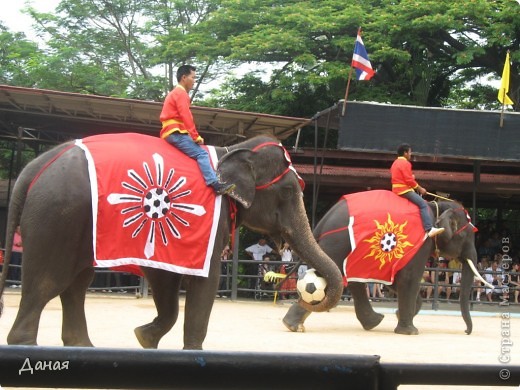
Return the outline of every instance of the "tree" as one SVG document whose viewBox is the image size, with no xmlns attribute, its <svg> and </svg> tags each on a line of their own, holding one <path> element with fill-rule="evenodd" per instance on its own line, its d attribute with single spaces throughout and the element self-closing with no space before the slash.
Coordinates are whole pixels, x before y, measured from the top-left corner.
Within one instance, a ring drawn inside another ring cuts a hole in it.
<svg viewBox="0 0 520 390">
<path fill-rule="evenodd" d="M 36 22 L 37 29 L 40 35 L 48 37 L 46 53 L 41 69 L 45 71 L 47 77 L 39 79 L 33 86 L 100 95 L 160 100 L 175 83 L 174 71 L 180 64 L 190 62 L 204 70 L 215 61 L 198 54 L 204 44 L 202 36 L 191 31 L 215 7 L 211 1 L 129 0 L 62 0 L 54 13 L 40 13 L 30 7 L 26 10 Z M 201 72 L 200 82 L 205 80 L 206 73 Z M 166 80 L 162 70 L 166 69 Z"/>
<path fill-rule="evenodd" d="M 9 32 L 5 26 L 0 23 L 0 83 L 21 86 L 31 86 L 32 80 L 32 72 L 42 54 L 35 43 L 28 40 L 24 34 L 19 32 L 13 33 Z"/>
<path fill-rule="evenodd" d="M 519 4 L 514 0 L 462 0 L 455 2 L 447 0 L 362 0 L 343 1 L 339 0 L 246 0 L 62 0 L 54 14 L 43 14 L 29 8 L 29 12 L 38 25 L 39 32 L 49 38 L 46 46 L 31 65 L 31 86 L 105 95 L 160 100 L 175 83 L 174 70 L 179 64 L 188 62 L 197 65 L 200 83 L 205 84 L 240 64 L 268 64 L 274 71 L 266 77 L 252 72 L 229 79 L 202 104 L 298 116 L 310 115 L 343 99 L 357 28 L 363 26 L 365 44 L 377 73 L 370 82 L 352 82 L 350 99 L 433 106 L 447 106 L 473 108 L 499 108 L 495 90 L 487 84 L 488 76 L 497 81 L 502 71 L 506 50 L 510 48 L 512 60 L 510 94 L 516 110 L 520 110 L 520 49 Z"/>
<path fill-rule="evenodd" d="M 443 0 L 429 1 L 404 0 L 400 1 L 342 1 L 338 0 L 300 1 L 251 0 L 246 2 L 224 0 L 222 5 L 202 27 L 211 30 L 218 36 L 223 55 L 230 59 L 242 61 L 254 61 L 276 65 L 276 70 L 268 82 L 263 83 L 264 99 L 257 96 L 257 100 L 270 100 L 275 96 L 293 95 L 296 101 L 303 96 L 294 95 L 294 89 L 313 93 L 331 104 L 342 98 L 358 25 L 364 27 L 364 42 L 378 73 L 371 82 L 353 83 L 350 95 L 353 99 L 432 106 L 447 104 L 499 108 L 495 93 L 491 97 L 491 87 L 478 87 L 486 93 L 470 94 L 475 78 L 493 73 L 495 80 L 501 75 L 506 49 L 512 50 L 511 88 L 515 109 L 519 109 L 520 80 L 518 76 L 520 23 L 516 1 L 463 0 L 456 2 Z M 236 98 L 250 99 L 246 94 L 240 94 L 242 83 L 237 83 Z M 472 105 L 469 97 L 480 100 Z M 262 84 L 256 80 L 256 90 Z M 225 96 L 221 96 L 223 103 L 227 103 Z M 246 82 L 253 81 L 249 74 Z M 460 97 L 465 95 L 469 98 L 464 100 Z"/>
</svg>

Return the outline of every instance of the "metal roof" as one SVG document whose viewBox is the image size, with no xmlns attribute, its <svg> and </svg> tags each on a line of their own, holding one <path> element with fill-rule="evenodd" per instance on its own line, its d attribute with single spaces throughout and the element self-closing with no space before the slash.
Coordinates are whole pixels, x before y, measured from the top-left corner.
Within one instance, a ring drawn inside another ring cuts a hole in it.
<svg viewBox="0 0 520 390">
<path fill-rule="evenodd" d="M 24 142 L 33 139 L 39 142 L 59 143 L 65 140 L 101 133 L 136 132 L 158 135 L 160 127 L 159 116 L 162 106 L 162 102 L 115 98 L 56 91 L 0 85 L 0 139 L 11 139 L 16 137 L 18 127 L 24 128 Z M 285 139 L 302 127 L 309 123 L 311 119 L 280 116 L 196 106 L 191 107 L 199 133 L 205 138 L 206 143 L 216 145 L 228 145 L 261 134 L 270 134 L 281 140 Z"/>
<path fill-rule="evenodd" d="M 483 160 L 479 162 L 479 172 L 476 178 L 474 163 L 471 159 L 459 157 L 425 156 L 413 154 L 413 169 L 418 182 L 433 193 L 439 191 L 450 194 L 452 199 L 461 200 L 468 208 L 473 205 L 473 191 L 475 191 L 477 207 L 495 207 L 499 205 L 506 208 L 520 209 L 520 162 Z M 390 167 L 395 159 L 395 153 L 369 152 L 338 150 L 314 150 L 304 148 L 292 151 L 291 156 L 296 169 L 306 182 L 308 188 L 312 188 L 315 168 L 317 173 L 316 181 L 319 185 L 319 197 L 322 200 L 329 197 L 333 201 L 337 200 L 339 194 L 344 194 L 372 189 L 390 189 Z"/>
<path fill-rule="evenodd" d="M 364 191 L 368 189 L 390 189 L 391 176 L 389 168 L 359 167 L 349 167 L 324 165 L 323 167 L 317 166 L 316 171 L 319 176 L 319 181 L 324 190 L 330 187 L 327 191 L 333 190 L 337 193 L 338 187 L 345 187 L 345 193 Z M 466 201 L 465 203 L 470 207 L 471 193 L 467 191 L 473 186 L 473 173 L 467 172 L 451 172 L 435 170 L 414 170 L 414 174 L 418 181 L 431 191 L 439 190 L 450 193 L 453 198 Z M 517 204 L 520 200 L 520 181 L 518 175 L 508 174 L 493 174 L 481 173 L 478 189 L 481 198 L 498 197 L 505 199 L 516 199 Z M 314 165 L 294 163 L 295 167 L 299 174 L 310 184 L 314 176 Z"/>
</svg>

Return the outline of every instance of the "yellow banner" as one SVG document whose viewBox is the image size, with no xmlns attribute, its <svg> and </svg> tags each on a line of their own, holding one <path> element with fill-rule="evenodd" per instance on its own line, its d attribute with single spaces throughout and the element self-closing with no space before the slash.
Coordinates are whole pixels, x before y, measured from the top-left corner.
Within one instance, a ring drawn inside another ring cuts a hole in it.
<svg viewBox="0 0 520 390">
<path fill-rule="evenodd" d="M 513 101 L 509 97 L 507 94 L 509 90 L 510 67 L 509 50 L 507 53 L 502 75 L 501 84 L 498 93 L 498 100 L 503 104 L 508 105 L 512 105 Z"/>
</svg>

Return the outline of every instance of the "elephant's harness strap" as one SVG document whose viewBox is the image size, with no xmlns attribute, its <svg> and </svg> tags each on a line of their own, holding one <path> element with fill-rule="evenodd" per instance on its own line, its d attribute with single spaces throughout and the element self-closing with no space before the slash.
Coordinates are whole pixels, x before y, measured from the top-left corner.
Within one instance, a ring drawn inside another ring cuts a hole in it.
<svg viewBox="0 0 520 390">
<path fill-rule="evenodd" d="M 231 229 L 231 231 L 230 243 L 232 249 L 234 246 L 234 239 L 236 227 L 237 208 L 236 201 L 229 197 L 228 196 L 230 208 Z"/>
<path fill-rule="evenodd" d="M 289 166 L 288 168 L 284 170 L 281 174 L 269 182 L 265 184 L 257 186 L 256 187 L 257 190 L 265 189 L 266 188 L 277 182 L 283 178 L 290 170 Z"/>
<path fill-rule="evenodd" d="M 29 186 L 28 191 L 29 192 L 34 184 L 39 178 L 44 171 L 66 152 L 75 146 L 74 144 L 70 144 L 59 152 L 59 153 L 46 163 L 34 177 Z"/>
<path fill-rule="evenodd" d="M 453 211 L 457 211 L 462 210 L 466 215 L 466 217 L 468 221 L 465 225 L 458 229 L 454 234 L 454 235 L 458 235 L 459 234 L 469 226 L 471 226 L 474 232 L 478 231 L 478 229 L 472 224 L 471 219 L 468 213 L 464 208 L 460 207 L 461 208 L 453 209 Z"/>
<path fill-rule="evenodd" d="M 252 151 L 255 152 L 264 147 L 269 146 L 274 146 L 278 147 L 282 149 L 286 160 L 288 163 L 288 167 L 279 175 L 267 183 L 265 184 L 256 186 L 256 190 L 261 190 L 267 188 L 280 180 L 290 171 L 293 171 L 296 175 L 302 191 L 304 190 L 305 184 L 303 180 L 296 171 L 292 164 L 289 154 L 285 148 L 279 143 L 275 142 L 265 142 L 253 148 Z"/>
</svg>

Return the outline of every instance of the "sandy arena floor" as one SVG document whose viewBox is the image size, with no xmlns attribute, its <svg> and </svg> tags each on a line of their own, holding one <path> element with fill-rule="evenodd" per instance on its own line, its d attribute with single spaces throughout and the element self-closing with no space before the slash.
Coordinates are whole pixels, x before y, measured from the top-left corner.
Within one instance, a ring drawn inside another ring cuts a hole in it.
<svg viewBox="0 0 520 390">
<path fill-rule="evenodd" d="M 286 330 L 281 321 L 292 301 L 285 301 L 275 304 L 271 301 L 234 301 L 216 298 L 204 350 L 231 351 L 330 353 L 381 355 L 381 362 L 480 364 L 501 364 L 498 360 L 501 344 L 501 317 L 499 313 L 473 312 L 473 333 L 469 336 L 465 335 L 463 321 L 458 311 L 422 312 L 416 317 L 415 324 L 421 333 L 417 336 L 394 335 L 393 330 L 396 325 L 395 308 L 381 307 L 376 310 L 385 314 L 385 318 L 378 328 L 369 332 L 363 330 L 355 317 L 352 304 L 342 304 L 330 312 L 312 314 L 306 321 L 306 333 L 293 333 Z M 94 345 L 101 347 L 117 347 L 140 348 L 133 332 L 134 328 L 152 320 L 156 314 L 152 299 L 138 299 L 127 294 L 89 294 L 87 298 L 86 311 L 90 337 Z M 49 303 L 42 315 L 38 340 L 39 345 L 52 346 L 61 346 L 61 306 L 58 298 Z M 6 337 L 15 317 L 20 297 L 19 293 L 8 290 L 5 294 L 5 310 L 0 322 L 0 343 L 6 344 Z M 162 339 L 159 349 L 182 349 L 183 300 L 179 319 L 173 330 Z M 510 325 L 514 344 L 510 365 L 520 365 L 520 315 L 517 308 L 511 316 Z M 426 386 L 401 386 L 400 389 L 432 389 L 438 387 Z M 513 312 L 511 308 L 495 308 L 501 312 Z M 462 389 L 461 387 L 449 386 L 441 389 Z M 519 389 L 516 385 L 500 389 Z M 490 387 L 473 387 L 482 390 Z"/>
</svg>

